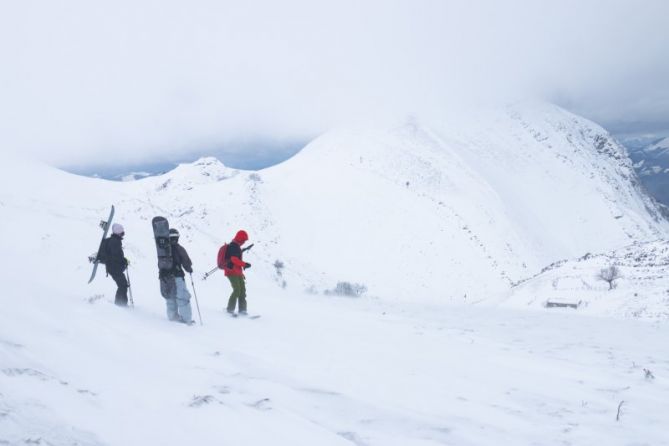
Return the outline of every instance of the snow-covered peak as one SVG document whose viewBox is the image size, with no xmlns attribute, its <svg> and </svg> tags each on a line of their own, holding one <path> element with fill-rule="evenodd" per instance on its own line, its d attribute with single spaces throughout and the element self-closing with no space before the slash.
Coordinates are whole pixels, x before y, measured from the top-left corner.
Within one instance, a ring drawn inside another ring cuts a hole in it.
<svg viewBox="0 0 669 446">
<path fill-rule="evenodd" d="M 176 167 L 172 172 L 173 176 L 194 177 L 201 177 L 209 181 L 220 181 L 231 177 L 237 172 L 235 169 L 231 169 L 225 166 L 221 161 L 214 157 L 203 157 L 191 163 L 183 163 Z"/>
<path fill-rule="evenodd" d="M 181 163 L 174 169 L 162 175 L 147 179 L 149 184 L 156 187 L 161 190 L 169 190 L 175 188 L 186 190 L 191 190 L 194 186 L 201 185 L 211 184 L 232 178 L 237 175 L 239 171 L 225 166 L 221 161 L 214 157 L 203 157 L 191 163 Z"/>
</svg>

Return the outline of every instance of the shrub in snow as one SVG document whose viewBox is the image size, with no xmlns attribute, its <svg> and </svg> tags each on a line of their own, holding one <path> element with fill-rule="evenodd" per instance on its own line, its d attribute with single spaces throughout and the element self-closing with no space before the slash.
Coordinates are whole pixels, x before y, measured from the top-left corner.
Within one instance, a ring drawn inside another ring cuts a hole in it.
<svg viewBox="0 0 669 446">
<path fill-rule="evenodd" d="M 281 287 L 285 289 L 287 285 L 287 283 L 283 278 L 283 270 L 285 266 L 285 264 L 281 261 L 277 259 L 274 263 L 273 265 L 275 269 L 276 277 L 277 282 L 279 283 Z"/>
<path fill-rule="evenodd" d="M 88 303 L 93 304 L 97 302 L 99 300 L 105 297 L 104 296 L 103 294 L 96 294 L 91 296 L 87 299 Z"/>
<path fill-rule="evenodd" d="M 274 263 L 273 265 L 278 276 L 282 276 L 282 272 L 285 266 L 285 264 L 281 261 L 277 259 Z"/>
<path fill-rule="evenodd" d="M 325 291 L 325 295 L 331 295 L 351 297 L 359 297 L 367 291 L 367 287 L 361 284 L 346 282 L 338 282 L 334 289 Z"/>
<path fill-rule="evenodd" d="M 601 280 L 606 281 L 609 285 L 609 290 L 615 288 L 615 280 L 619 279 L 621 276 L 619 268 L 614 265 L 612 265 L 607 268 L 601 270 L 597 277 Z"/>
</svg>

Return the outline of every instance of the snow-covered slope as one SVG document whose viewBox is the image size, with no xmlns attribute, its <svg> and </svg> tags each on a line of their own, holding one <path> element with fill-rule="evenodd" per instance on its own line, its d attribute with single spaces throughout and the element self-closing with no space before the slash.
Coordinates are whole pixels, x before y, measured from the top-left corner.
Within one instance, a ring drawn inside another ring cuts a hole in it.
<svg viewBox="0 0 669 446">
<path fill-rule="evenodd" d="M 633 244 L 629 246 L 603 254 L 587 254 L 577 259 L 557 261 L 548 266 L 539 274 L 514 286 L 509 302 L 517 306 L 543 307 L 548 300 L 579 303 L 579 312 L 603 315 L 612 315 L 624 317 L 666 320 L 669 316 L 669 284 L 666 279 L 669 275 L 669 241 L 659 241 Z M 603 279 L 602 270 L 607 270 L 612 267 L 617 268 L 618 272 L 616 280 L 611 280 L 613 286 Z"/>
<path fill-rule="evenodd" d="M 308 266 L 342 279 L 364 280 L 381 294 L 403 295 L 411 299 L 431 298 L 435 300 L 459 299 L 466 293 L 482 298 L 536 271 L 555 259 L 623 245 L 639 239 L 654 239 L 665 235 L 667 228 L 654 203 L 641 190 L 631 164 L 624 151 L 602 128 L 551 105 L 491 114 L 469 120 L 447 123 L 433 131 L 411 123 L 374 132 L 368 129 L 331 133 L 316 140 L 290 161 L 260 174 L 267 181 L 257 189 L 276 218 L 278 240 L 290 247 L 289 255 L 308 256 Z M 300 197 L 295 205 L 286 204 L 281 197 Z M 412 280 L 397 280 L 398 274 L 406 273 Z"/>
<path fill-rule="evenodd" d="M 428 128 L 410 120 L 394 126 L 333 131 L 317 139 L 293 159 L 260 172 L 235 171 L 208 157 L 163 175 L 125 183 L 75 176 L 41 165 L 6 158 L 0 169 L 0 243 L 4 259 L 0 274 L 0 444 L 117 445 L 249 444 L 336 445 L 660 444 L 666 443 L 668 369 L 662 344 L 668 327 L 625 320 L 536 313 L 467 304 L 504 298 L 510 285 L 556 259 L 603 251 L 635 241 L 666 237 L 667 223 L 661 220 L 654 203 L 641 193 L 627 158 L 600 127 L 552 106 L 522 106 L 442 123 Z M 196 289 L 205 325 L 192 327 L 167 322 L 159 288 L 150 220 L 155 214 L 168 217 L 194 260 Z M 97 246 L 101 232 L 97 225 L 114 203 L 118 222 L 124 223 L 135 308 L 128 312 L 112 306 L 114 285 L 103 273 L 89 286 L 90 266 L 85 259 Z M 247 254 L 249 311 L 263 314 L 259 320 L 231 319 L 222 313 L 230 288 L 220 273 L 203 282 L 199 275 L 214 266 L 216 250 L 240 228 L 246 229 L 257 246 Z M 349 300 L 321 293 L 341 281 L 364 284 L 370 297 Z"/>
<path fill-rule="evenodd" d="M 159 295 L 136 295 L 137 306 L 131 311 L 116 309 L 107 297 L 89 301 L 73 293 L 36 293 L 29 283 L 24 293 L 3 293 L 0 322 L 0 443 L 15 446 L 31 444 L 99 446 L 188 445 L 372 446 L 441 445 L 477 446 L 516 445 L 620 445 L 641 444 L 666 445 L 668 374 L 665 345 L 669 327 L 630 320 L 576 317 L 557 313 L 542 314 L 469 306 L 392 305 L 382 301 L 321 298 L 260 290 L 249 277 L 251 309 L 264 313 L 259 320 L 232 319 L 215 310 L 223 297 L 199 293 L 205 325 L 189 327 L 166 321 Z"/>
</svg>

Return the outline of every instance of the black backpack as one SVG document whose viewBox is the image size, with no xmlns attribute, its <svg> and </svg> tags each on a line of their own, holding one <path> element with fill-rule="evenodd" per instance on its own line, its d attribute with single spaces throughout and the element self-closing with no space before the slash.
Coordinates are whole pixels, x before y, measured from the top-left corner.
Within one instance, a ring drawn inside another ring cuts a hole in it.
<svg viewBox="0 0 669 446">
<path fill-rule="evenodd" d="M 107 264 L 106 263 L 108 259 L 108 245 L 110 238 L 106 238 L 101 241 L 101 242 L 96 259 L 97 263 L 103 264 Z"/>
</svg>

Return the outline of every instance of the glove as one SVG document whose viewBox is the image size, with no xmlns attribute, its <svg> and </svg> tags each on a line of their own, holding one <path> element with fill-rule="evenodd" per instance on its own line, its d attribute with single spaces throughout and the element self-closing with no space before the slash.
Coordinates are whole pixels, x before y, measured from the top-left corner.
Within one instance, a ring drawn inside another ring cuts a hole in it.
<svg viewBox="0 0 669 446">
<path fill-rule="evenodd" d="M 245 263 L 244 268 L 245 269 L 247 269 L 251 267 L 251 264 L 249 263 Z"/>
<path fill-rule="evenodd" d="M 124 256 L 124 262 L 126 267 L 130 265 L 130 261 L 126 258 Z"/>
</svg>

